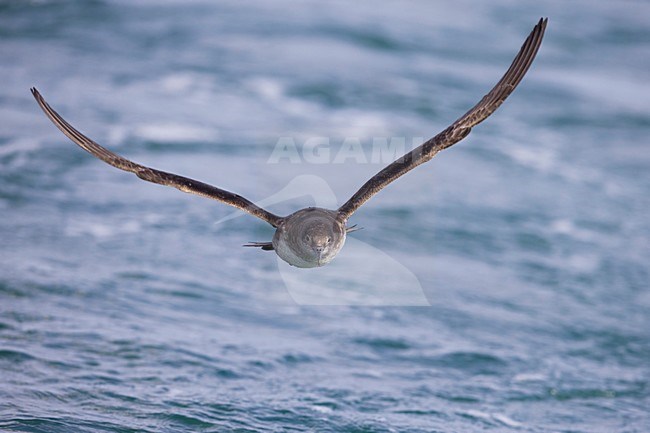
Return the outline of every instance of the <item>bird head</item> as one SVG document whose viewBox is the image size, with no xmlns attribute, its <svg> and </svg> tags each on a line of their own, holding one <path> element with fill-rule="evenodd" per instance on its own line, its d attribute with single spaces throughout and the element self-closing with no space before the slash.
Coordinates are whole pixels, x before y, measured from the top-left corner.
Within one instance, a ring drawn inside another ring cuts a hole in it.
<svg viewBox="0 0 650 433">
<path fill-rule="evenodd" d="M 306 227 L 302 236 L 301 242 L 303 246 L 303 251 L 311 256 L 318 261 L 319 265 L 322 264 L 328 263 L 338 250 L 332 252 L 332 247 L 334 244 L 337 236 L 332 227 L 325 224 L 317 224 Z M 335 253 L 330 257 L 331 252 Z"/>
</svg>

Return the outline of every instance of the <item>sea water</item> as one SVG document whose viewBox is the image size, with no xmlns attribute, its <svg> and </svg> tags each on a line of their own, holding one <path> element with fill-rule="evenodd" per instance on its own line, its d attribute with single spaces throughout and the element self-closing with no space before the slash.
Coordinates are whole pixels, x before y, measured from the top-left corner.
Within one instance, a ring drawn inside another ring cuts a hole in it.
<svg viewBox="0 0 650 433">
<path fill-rule="evenodd" d="M 461 432 L 484 431 L 569 432 L 646 432 L 650 430 L 650 294 L 649 290 L 650 138 L 650 5 L 643 1 L 608 2 L 422 1 L 118 1 L 0 1 L 0 430 L 12 432 Z M 140 163 L 201 180 L 238 193 L 283 216 L 305 206 L 337 207 L 400 152 L 439 132 L 481 98 L 503 74 L 533 26 L 543 16 L 549 16 L 548 32 L 531 70 L 505 104 L 465 140 L 395 182 L 364 205 L 349 221 L 364 229 L 351 233 L 341 254 L 327 268 L 299 270 L 286 266 L 272 253 L 240 246 L 249 241 L 270 241 L 274 231 L 266 223 L 220 203 L 145 182 L 100 162 L 71 143 L 44 117 L 28 91 L 32 85 L 73 125 L 105 146 Z"/>
</svg>

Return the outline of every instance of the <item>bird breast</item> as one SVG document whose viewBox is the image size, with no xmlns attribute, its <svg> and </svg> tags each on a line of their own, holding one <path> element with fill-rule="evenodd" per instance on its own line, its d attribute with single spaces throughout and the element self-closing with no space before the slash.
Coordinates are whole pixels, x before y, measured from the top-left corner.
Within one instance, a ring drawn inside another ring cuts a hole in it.
<svg viewBox="0 0 650 433">
<path fill-rule="evenodd" d="M 294 213 L 285 218 L 283 223 L 279 225 L 273 239 L 273 245 L 278 256 L 291 265 L 302 268 L 309 268 L 322 266 L 330 262 L 337 254 L 344 244 L 346 235 L 345 222 L 340 220 L 337 212 L 331 210 L 316 208 L 307 208 Z M 324 247 L 322 253 L 314 248 L 305 238 L 310 234 L 314 237 L 320 234 L 326 238 L 331 238 L 331 243 Z"/>
</svg>

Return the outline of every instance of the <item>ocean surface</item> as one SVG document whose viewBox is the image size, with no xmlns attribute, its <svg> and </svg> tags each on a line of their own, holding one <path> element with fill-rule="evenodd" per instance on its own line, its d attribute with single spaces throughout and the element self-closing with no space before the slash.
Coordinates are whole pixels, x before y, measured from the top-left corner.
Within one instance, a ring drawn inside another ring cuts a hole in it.
<svg viewBox="0 0 650 433">
<path fill-rule="evenodd" d="M 0 432 L 650 432 L 650 41 L 650 2 L 638 1 L 372 1 L 44 0 L 0 0 Z M 73 125 L 105 146 L 140 163 L 198 179 L 238 193 L 282 215 L 310 205 L 334 207 L 346 201 L 358 187 L 397 155 L 439 132 L 481 98 L 499 79 L 541 16 L 550 17 L 546 37 L 532 69 L 504 105 L 465 140 L 395 182 L 364 205 L 349 222 L 364 228 L 350 235 L 341 255 L 323 269 L 299 270 L 283 265 L 273 253 L 242 247 L 248 241 L 270 241 L 274 231 L 268 224 L 220 203 L 145 182 L 100 162 L 71 143 L 48 121 L 29 94 L 32 85 Z"/>
</svg>

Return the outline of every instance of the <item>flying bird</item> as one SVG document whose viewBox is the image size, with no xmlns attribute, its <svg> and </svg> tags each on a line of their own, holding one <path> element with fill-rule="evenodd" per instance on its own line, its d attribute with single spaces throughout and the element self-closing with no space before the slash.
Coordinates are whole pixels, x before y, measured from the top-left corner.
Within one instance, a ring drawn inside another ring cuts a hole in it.
<svg viewBox="0 0 650 433">
<path fill-rule="evenodd" d="M 372 177 L 343 205 L 334 210 L 314 207 L 304 208 L 286 216 L 278 216 L 258 206 L 240 195 L 185 177 L 144 166 L 131 161 L 106 149 L 77 130 L 59 115 L 44 99 L 35 87 L 31 89 L 32 94 L 46 115 L 69 139 L 94 156 L 119 169 L 133 173 L 140 178 L 150 182 L 173 187 L 185 192 L 220 201 L 240 209 L 267 222 L 276 229 L 272 242 L 254 242 L 244 245 L 275 251 L 279 257 L 291 265 L 302 268 L 310 268 L 322 266 L 330 262 L 343 247 L 347 233 L 354 230 L 354 226 L 347 225 L 349 219 L 358 208 L 389 184 L 416 167 L 432 159 L 438 152 L 451 146 L 465 138 L 474 126 L 485 120 L 499 107 L 518 85 L 534 60 L 542 41 L 548 20 L 543 17 L 533 29 L 505 74 L 495 86 L 473 107 L 440 133 L 387 166 Z"/>
</svg>

